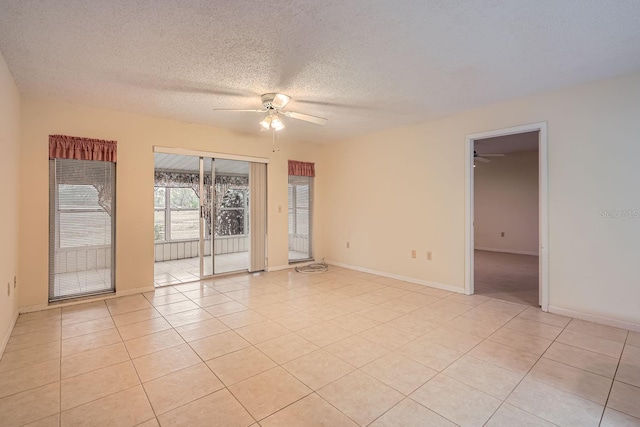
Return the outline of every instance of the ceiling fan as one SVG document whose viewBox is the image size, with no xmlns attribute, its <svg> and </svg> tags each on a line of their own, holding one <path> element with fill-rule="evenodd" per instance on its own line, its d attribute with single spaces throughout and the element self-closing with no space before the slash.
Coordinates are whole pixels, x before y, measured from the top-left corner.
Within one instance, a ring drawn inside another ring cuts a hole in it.
<svg viewBox="0 0 640 427">
<path fill-rule="evenodd" d="M 485 154 L 479 155 L 474 149 L 474 163 L 476 160 L 480 162 L 487 163 L 491 161 L 485 157 L 503 157 L 506 155 L 504 154 Z"/>
<path fill-rule="evenodd" d="M 290 118 L 300 120 L 319 125 L 324 125 L 329 121 L 325 118 L 291 111 L 282 111 L 291 99 L 288 95 L 277 93 L 265 93 L 261 97 L 263 109 L 214 109 L 214 111 L 249 112 L 267 113 L 267 115 L 263 120 L 258 123 L 262 126 L 261 131 L 266 131 L 270 129 L 275 131 L 279 131 L 285 127 L 280 117 L 280 115 Z"/>
</svg>

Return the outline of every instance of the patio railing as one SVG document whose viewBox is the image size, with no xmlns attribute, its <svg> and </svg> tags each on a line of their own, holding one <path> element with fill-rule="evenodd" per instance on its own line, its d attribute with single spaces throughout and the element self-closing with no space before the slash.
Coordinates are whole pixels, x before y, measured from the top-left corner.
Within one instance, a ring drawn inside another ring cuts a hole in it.
<svg viewBox="0 0 640 427">
<path fill-rule="evenodd" d="M 187 240 L 176 242 L 163 242 L 155 243 L 155 261 L 158 262 L 176 260 L 197 257 L 199 256 L 199 240 Z M 248 235 L 240 236 L 227 236 L 214 238 L 214 253 L 218 255 L 248 251 L 249 245 Z M 204 255 L 207 256 L 211 255 L 211 247 L 208 239 L 205 242 L 205 250 Z"/>
</svg>

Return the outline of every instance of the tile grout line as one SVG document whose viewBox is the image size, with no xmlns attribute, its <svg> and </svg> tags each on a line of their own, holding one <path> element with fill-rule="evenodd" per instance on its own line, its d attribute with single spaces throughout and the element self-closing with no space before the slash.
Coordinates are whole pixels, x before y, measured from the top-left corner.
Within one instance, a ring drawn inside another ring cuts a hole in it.
<svg viewBox="0 0 640 427">
<path fill-rule="evenodd" d="M 542 359 L 544 354 L 548 349 L 555 341 L 554 339 L 544 352 L 539 356 L 538 355 L 535 363 L 531 365 L 531 366 L 518 382 L 507 396 L 490 416 L 485 423 L 488 422 L 507 401 L 509 398 L 522 382 L 526 379 L 529 374 L 538 363 Z M 551 423 L 557 426 L 557 424 L 551 421 L 538 416 L 522 408 L 515 406 L 519 409 L 535 417 Z M 568 322 L 562 329 L 558 336 L 566 329 L 570 322 Z"/>
<path fill-rule="evenodd" d="M 618 361 L 609 390 L 607 397 L 603 406 L 603 410 L 601 414 L 600 419 L 598 426 L 600 426 L 603 420 L 612 391 L 616 381 L 617 372 L 618 372 L 624 351 L 625 347 L 626 347 L 629 336 L 629 332 L 627 331 L 624 344 L 623 343 L 623 348 Z M 626 414 L 629 415 L 631 414 Z"/>
<path fill-rule="evenodd" d="M 374 380 L 379 381 L 383 384 L 384 384 L 403 395 L 405 397 L 399 401 L 401 402 L 399 402 L 392 406 L 377 417 L 372 421 L 368 424 L 371 424 L 380 418 L 385 414 L 390 411 L 406 399 L 410 399 L 415 402 L 419 405 L 426 408 L 426 409 L 431 411 L 441 417 L 455 424 L 455 422 L 454 422 L 445 416 L 433 410 L 428 408 L 420 403 L 413 400 L 410 396 L 413 392 L 408 395 L 406 395 L 400 391 L 377 379 L 372 377 Z M 448 364 L 446 367 L 439 371 L 435 370 L 438 372 L 434 376 L 421 385 L 416 390 L 422 387 L 434 378 L 440 374 L 447 376 L 447 375 L 443 373 L 446 368 L 450 366 L 458 360 L 468 354 L 476 347 L 486 340 L 486 338 L 483 338 L 480 342 L 467 351 L 468 352 L 463 353 L 463 356 Z M 463 312 L 449 320 L 449 321 L 437 326 L 434 330 L 458 318 L 462 317 L 462 315 L 476 308 L 481 306 L 489 301 L 489 300 L 475 306 L 471 306 L 468 310 Z M 428 307 L 430 305 L 443 301 L 448 298 L 452 296 L 453 295 L 449 295 L 438 299 L 437 300 L 427 304 L 423 307 Z M 403 345 L 403 346 L 409 344 L 427 336 L 431 331 L 416 337 L 415 339 L 411 340 Z M 422 307 L 421 307 L 406 313 L 402 314 L 402 316 L 409 314 L 421 309 Z M 360 371 L 370 376 L 370 375 L 363 371 L 361 371 L 362 366 L 361 368 L 356 368 L 356 371 Z M 377 358 L 370 362 L 368 363 L 372 363 L 385 356 L 380 356 L 382 357 Z M 384 325 L 390 322 L 388 320 L 387 322 L 381 323 L 381 325 Z M 421 363 L 416 361 L 414 361 L 422 366 L 426 366 Z M 391 350 L 390 353 L 395 353 L 395 350 Z M 408 358 L 412 361 L 414 359 Z M 395 319 L 391 319 L 390 321 L 394 320 Z M 444 347 L 449 348 L 449 347 L 444 346 Z M 453 350 L 457 351 L 458 350 L 452 349 Z M 475 387 L 471 387 L 474 388 L 475 390 Z M 472 335 L 474 334 L 469 334 Z M 362 365 L 365 366 L 367 365 Z"/>
<path fill-rule="evenodd" d="M 307 397 L 312 394 L 315 394 L 323 400 L 333 407 L 339 412 L 349 419 L 351 419 L 349 416 L 333 405 L 316 392 L 318 390 L 314 390 L 307 385 L 298 378 L 284 367 L 284 364 L 288 363 L 294 360 L 299 359 L 311 353 L 307 353 L 298 357 L 280 364 L 264 353 L 253 343 L 249 342 L 250 347 L 263 354 L 270 360 L 276 364 L 276 366 L 265 371 L 253 375 L 233 384 L 236 384 L 257 376 L 263 373 L 276 368 L 279 367 L 285 372 L 290 375 L 310 390 L 311 392 L 277 410 L 275 412 L 271 413 L 264 417 L 259 420 L 254 417 L 248 410 L 238 399 L 229 388 L 230 387 L 225 385 L 225 387 L 228 391 L 257 423 L 273 415 L 274 415 L 290 406 Z M 340 377 L 333 381 L 336 381 L 360 369 L 355 367 L 354 366 L 355 370 Z M 306 338 L 299 336 L 296 332 L 298 331 L 294 331 L 288 330 L 293 334 L 307 341 Z M 217 357 L 222 357 L 235 352 L 243 350 L 240 349 L 233 352 L 227 353 L 223 355 Z M 313 351 L 323 350 L 324 348 L 318 346 L 318 349 Z M 247 310 L 252 310 L 249 306 Z M 235 331 L 232 327 L 230 330 Z M 349 362 L 343 361 L 347 364 Z M 207 367 L 211 368 L 207 364 Z M 209 360 L 216 359 L 213 358 Z M 236 331 L 236 335 L 238 335 Z"/>
<path fill-rule="evenodd" d="M 257 423 L 256 419 L 231 391 L 228 387 L 215 373 L 207 363 L 200 355 L 191 345 L 191 342 L 185 340 L 183 336 L 177 331 L 173 325 L 170 325 L 173 330 L 179 335 L 184 342 L 191 350 L 209 370 L 220 382 L 223 386 L 223 388 L 207 394 L 177 407 L 170 410 L 165 413 L 171 412 L 179 408 L 190 404 L 205 397 L 209 396 L 221 390 L 226 390 L 234 399 L 247 413 L 253 420 Z M 180 371 L 178 370 L 154 379 L 150 381 L 152 381 Z M 210 335 L 212 336 L 217 335 L 224 332 L 229 332 L 227 331 L 223 331 L 216 334 Z M 165 316 L 161 313 L 159 314 L 166 320 Z M 190 301 L 192 300 L 189 297 L 185 295 Z M 179 289 L 177 289 L 180 293 L 184 295 Z M 189 367 L 181 369 L 183 370 L 189 368 Z M 209 287 L 208 286 L 205 282 L 205 286 Z M 243 349 L 238 349 L 237 352 Z M 215 316 L 212 318 L 217 319 Z M 200 309 L 204 309 L 201 306 Z M 230 328 L 229 331 L 233 331 Z M 201 339 L 209 338 L 205 337 Z M 197 321 L 193 323 L 198 323 Z M 196 339 L 192 341 L 197 341 Z M 231 354 L 227 353 L 225 354 Z"/>
<path fill-rule="evenodd" d="M 126 351 L 129 358 L 129 362 L 133 368 L 136 373 L 136 377 L 138 378 L 139 384 L 138 384 L 142 389 L 145 395 L 148 404 L 151 409 L 155 419 L 157 420 L 157 415 L 153 406 L 150 401 L 149 397 L 138 372 L 137 368 L 136 368 L 128 348 L 127 347 L 124 340 L 123 340 L 119 330 L 116 326 L 116 330 Z M 107 308 L 113 321 L 113 317 L 108 307 Z M 125 389 L 126 390 L 136 387 L 138 385 Z M 118 393 L 124 391 L 123 389 L 119 391 L 115 393 Z M 145 422 L 151 420 L 151 419 L 144 421 Z M 115 321 L 114 324 L 115 326 Z"/>
<path fill-rule="evenodd" d="M 376 381 L 378 381 L 382 384 L 383 384 L 400 393 L 403 397 L 400 402 L 397 403 L 377 417 L 372 421 L 372 423 L 386 413 L 392 409 L 405 399 L 408 398 L 412 400 L 409 395 L 406 395 L 393 387 L 388 385 L 382 381 L 379 380 L 373 377 L 366 372 L 361 370 L 362 367 L 354 367 L 357 368 L 353 371 L 331 382 L 330 384 L 337 381 L 342 378 L 346 377 L 346 376 L 351 374 L 354 372 L 358 371 L 370 377 Z M 457 316 L 451 319 L 449 322 L 455 320 L 455 319 L 460 317 L 465 313 L 475 308 L 480 306 L 489 301 L 485 301 L 477 306 L 473 306 L 469 308 L 470 309 L 466 311 L 461 313 Z M 426 307 L 430 305 L 444 300 L 450 297 L 452 295 L 447 295 L 449 296 L 442 297 L 437 299 L 437 300 L 427 304 L 422 307 Z M 394 353 L 396 351 L 394 350 L 390 350 L 389 352 L 367 363 L 367 364 L 372 363 L 390 353 Z M 407 344 L 406 342 L 405 345 L 415 341 L 429 334 L 430 333 L 428 333 L 416 337 L 414 340 L 410 340 Z M 389 321 L 385 322 L 383 322 L 378 325 L 372 327 L 365 330 L 365 331 L 374 328 L 375 327 L 387 324 Z M 406 313 L 402 313 L 400 317 L 404 315 L 409 314 L 420 309 L 421 307 Z M 467 351 L 464 355 L 468 354 L 471 350 L 484 341 L 486 338 L 479 343 L 471 349 Z M 344 415 L 351 419 L 348 415 L 343 413 L 339 408 L 335 408 Z M 441 373 L 446 369 L 446 367 L 441 371 L 437 373 L 439 374 L 434 375 L 434 377 Z M 373 306 L 379 306 L 386 303 L 387 302 L 383 303 L 380 303 Z M 336 341 L 339 342 L 346 340 L 350 337 L 347 337 L 342 340 Z M 365 332 L 363 331 L 362 331 L 357 334 L 353 334 L 352 336 L 356 336 L 363 332 Z M 421 387 L 425 384 L 429 382 L 431 379 L 430 379 L 420 386 Z M 340 359 L 344 361 L 342 362 L 348 363 L 348 362 L 342 359 Z M 321 395 L 319 395 L 322 399 L 326 401 Z M 448 365 L 449 366 L 454 363 L 455 363 L 455 361 Z M 415 362 L 423 366 L 420 362 Z M 397 298 L 393 298 L 390 300 L 399 299 Z M 449 419 L 443 416 L 443 418 L 448 420 Z M 437 326 L 440 327 L 444 325 L 444 324 Z M 373 343 L 374 345 L 378 345 L 377 343 Z M 422 406 L 419 402 L 415 402 Z M 323 350 L 323 347 L 319 348 Z M 340 357 L 334 355 L 334 357 Z M 331 404 L 331 403 L 327 401 L 327 403 Z M 433 412 L 437 414 L 437 412 L 433 411 Z M 443 415 L 439 414 L 437 415 L 441 416 Z M 388 287 L 393 287 L 391 286 L 385 286 Z M 391 321 L 395 319 L 391 319 L 390 321 Z M 381 288 L 379 289 L 383 289 L 385 288 Z M 366 338 L 362 338 L 364 339 L 366 340 Z M 303 357 L 305 356 L 301 356 L 299 357 Z M 414 359 L 408 358 L 412 360 Z M 445 324 L 448 323 L 447 321 Z M 367 341 L 372 342 L 368 340 L 367 340 Z M 362 366 L 366 366 L 366 363 L 365 365 Z M 316 393 L 317 395 L 317 392 L 313 392 Z M 376 291 L 371 291 L 374 292 Z M 354 312 L 357 313 L 359 312 Z M 442 374 L 445 375 L 447 374 Z"/>
<path fill-rule="evenodd" d="M 459 314 L 448 321 L 442 324 L 439 324 L 435 329 L 445 326 L 448 323 L 458 318 L 463 317 L 464 314 L 474 309 L 483 305 L 492 300 L 494 299 L 492 298 L 482 303 L 477 306 L 469 306 L 469 309 Z M 341 298 L 346 299 L 355 298 L 362 295 L 375 292 L 378 290 L 395 288 L 396 289 L 401 289 L 401 288 L 391 285 L 386 285 L 382 284 L 385 285 L 381 288 L 374 289 L 370 291 L 355 296 L 343 294 Z M 490 338 L 493 334 L 492 334 L 485 338 L 478 336 L 474 334 L 469 334 L 476 337 L 481 339 L 481 341 L 470 349 L 463 353 L 463 356 L 467 355 L 476 347 Z M 425 305 L 424 307 L 426 307 L 434 303 L 439 302 L 451 297 L 452 296 L 451 294 L 444 297 L 442 297 L 437 300 Z M 509 322 L 515 318 L 519 317 L 521 313 L 522 313 L 527 309 L 524 309 L 519 313 L 514 316 L 511 317 L 511 320 L 501 326 L 498 330 L 499 330 L 505 327 Z M 256 307 L 247 307 L 248 310 L 256 311 L 258 309 L 263 307 L 267 307 L 272 304 L 268 304 L 264 305 L 260 305 Z M 280 297 L 277 297 L 277 303 L 281 303 L 289 305 L 288 303 L 292 300 L 290 299 L 280 299 Z M 411 311 L 406 313 L 402 312 L 399 313 L 399 317 L 412 313 L 423 307 L 420 307 Z M 281 364 L 276 363 L 276 365 L 283 368 L 284 370 L 295 378 L 295 375 L 292 374 L 286 370 L 283 365 L 288 362 L 290 361 L 288 361 Z M 272 415 L 300 400 L 299 398 L 298 400 L 297 400 L 267 416 L 267 417 Z M 268 292 L 265 294 L 260 294 L 255 296 L 258 297 L 262 295 L 268 295 L 272 293 L 282 292 L 286 292 L 284 290 L 278 291 L 274 290 L 273 292 Z M 413 340 L 409 341 L 409 343 L 428 335 L 429 333 L 425 334 L 419 335 Z M 263 353 L 256 346 L 256 345 L 250 342 L 249 343 L 250 347 L 256 349 L 258 352 L 259 350 L 262 355 Z M 62 362 L 62 339 L 60 339 L 60 349 L 61 353 L 60 360 L 60 365 Z M 292 331 L 290 332 L 301 338 L 306 340 L 307 339 L 303 337 L 297 333 L 299 331 Z M 302 399 L 310 395 L 311 394 L 316 394 L 317 396 L 317 392 L 312 389 L 311 388 L 311 393 L 306 395 L 300 399 Z M 114 325 L 117 330 L 118 333 L 122 342 L 124 343 L 124 340 L 122 340 L 122 336 L 117 326 Z M 181 336 L 182 339 L 184 340 L 180 334 L 173 325 L 170 325 L 170 329 L 172 329 Z M 186 291 L 181 291 L 180 289 L 176 289 L 176 291 L 184 295 L 185 293 L 190 291 L 184 290 Z M 129 360 L 132 364 L 133 359 L 132 359 L 130 354 L 127 348 L 127 355 L 128 353 Z M 544 353 L 540 356 L 537 356 L 537 358 L 536 365 L 539 361 L 543 357 Z M 533 367 L 529 369 L 529 370 L 521 380 L 518 384 L 526 377 Z M 353 314 L 357 314 L 360 312 L 357 311 L 344 314 L 343 315 Z M 391 321 L 386 321 L 377 326 L 384 325 L 389 325 L 387 324 Z M 386 302 L 399 299 L 400 297 L 395 297 L 390 299 Z M 361 331 L 357 334 L 352 334 L 350 337 L 357 336 L 364 331 Z M 374 304 L 374 307 L 382 305 L 386 303 L 387 302 L 383 303 Z M 329 322 L 331 319 L 330 320 L 318 319 L 322 322 Z M 234 331 L 236 335 L 240 336 L 242 338 L 236 331 L 234 328 L 229 329 Z M 327 303 L 325 304 L 320 304 L 320 306 L 330 305 L 334 303 Z M 141 379 L 140 379 L 139 375 L 136 370 L 137 375 L 141 385 L 142 385 Z M 461 332 L 464 332 L 468 334 L 470 333 L 462 328 Z M 295 360 L 303 357 L 306 355 L 303 355 L 291 360 Z M 162 314 L 160 312 L 160 316 L 166 320 L 166 317 Z M 202 358 L 196 353 L 202 362 L 206 364 Z M 318 346 L 320 347 L 317 349 L 321 349 L 325 351 L 327 351 L 323 349 L 327 346 L 322 347 Z M 360 368 L 356 368 L 356 371 L 360 371 L 363 372 L 365 371 L 361 371 L 361 366 Z M 406 396 L 401 400 L 403 400 L 409 396 L 404 395 L 404 393 L 400 393 L 404 396 Z M 191 298 L 185 295 L 189 301 L 193 301 Z M 193 350 L 189 342 L 185 343 Z M 551 343 L 552 343 L 556 342 L 557 336 L 556 337 Z M 204 309 L 204 308 L 198 305 L 198 309 Z M 145 335 L 143 336 L 151 335 L 155 332 L 151 332 L 151 333 Z M 390 353 L 394 353 L 396 351 L 391 349 Z M 365 330 L 365 331 L 372 328 L 377 327 L 372 325 L 372 327 Z M 502 405 L 506 400 L 506 398 L 501 404 L 499 407 L 503 406 Z M 204 285 L 209 287 L 210 288 L 212 287 L 205 283 L 204 284 Z M 512 304 L 516 304 L 518 303 L 509 302 L 505 302 L 508 303 Z M 563 327 L 562 332 L 568 325 L 568 324 Z M 225 293 L 217 291 L 219 294 L 223 294 L 224 295 Z M 528 334 L 524 333 L 524 335 L 530 335 L 534 336 L 536 335 Z M 618 360 L 618 367 L 620 363 L 620 357 Z M 390 410 L 397 405 L 393 405 L 389 410 Z M 407 292 L 413 292 L 415 291 L 407 290 Z M 112 321 L 114 317 L 110 314 Z M 134 322 L 133 324 L 142 322 L 144 321 L 139 321 L 141 322 Z M 271 319 L 271 317 L 266 317 L 267 319 Z M 212 369 L 207 365 L 210 371 Z M 614 380 L 615 382 L 615 376 L 613 381 L 612 379 L 612 385 Z M 537 322 L 539 323 L 546 324 L 543 322 Z M 96 348 L 101 348 L 105 346 L 100 346 L 102 347 L 98 347 Z M 232 352 L 224 354 L 230 354 L 234 352 Z M 228 389 L 226 386 L 222 388 Z M 219 319 L 215 316 L 214 317 L 215 319 Z M 521 332 L 516 330 L 516 332 L 523 333 Z M 139 310 L 133 310 L 133 312 L 137 311 Z M 380 358 L 377 358 L 373 361 L 377 360 Z M 214 371 L 213 374 L 217 376 Z M 325 399 L 320 396 L 324 401 Z M 398 329 L 391 326 L 394 329 Z M 222 355 L 218 357 L 221 357 L 225 355 Z M 269 357 L 268 354 L 266 357 L 270 358 Z M 611 387 L 609 391 L 610 393 L 611 391 Z M 199 398 L 194 400 L 194 401 L 199 399 L 201 398 Z M 193 401 L 186 403 L 192 403 Z M 90 319 L 86 322 L 91 321 Z M 194 323 L 199 323 L 197 322 L 191 322 Z M 440 372 L 441 374 L 444 369 Z M 338 411 L 342 413 L 343 412 L 338 410 Z M 348 339 L 349 337 L 346 338 L 343 339 Z M 589 350 L 581 349 L 587 351 Z M 344 376 L 348 375 L 350 374 L 346 374 Z M 155 306 L 152 307 L 155 309 Z M 80 323 L 84 323 L 82 322 L 77 322 Z M 408 344 L 408 343 L 405 343 L 405 345 Z M 244 298 L 245 300 L 248 298 Z M 123 313 L 121 314 L 125 314 L 127 313 Z M 340 317 L 342 316 L 338 316 L 336 317 Z M 628 334 L 627 332 L 627 336 L 628 338 Z M 82 335 L 86 335 L 88 334 L 84 334 Z M 379 344 L 373 343 L 377 345 Z M 161 351 L 163 350 L 159 350 L 157 351 Z M 241 350 L 237 350 L 235 351 L 239 351 Z M 372 361 L 368 363 L 372 363 Z M 561 363 L 563 362 L 559 362 L 557 363 Z M 134 368 L 135 370 L 135 366 L 134 364 Z M 572 365 L 568 365 L 566 366 L 570 366 Z M 386 413 L 388 410 L 384 412 Z M 345 416 L 347 415 L 343 413 Z M 83 352 L 78 353 L 79 354 Z M 234 291 L 229 291 L 232 292 Z M 251 298 L 253 297 L 248 297 Z M 293 298 L 296 299 L 298 298 Z M 172 303 L 167 303 L 170 304 Z M 291 306 L 294 307 L 296 306 Z M 558 336 L 560 335 L 559 333 Z M 380 356 L 383 357 L 385 356 Z M 182 368 L 185 369 L 187 368 Z M 617 368 L 616 371 L 617 373 Z M 515 391 L 515 386 L 514 389 Z M 146 394 L 146 389 L 145 392 Z M 148 395 L 147 398 L 148 400 Z M 154 413 L 155 415 L 155 410 Z"/>
<path fill-rule="evenodd" d="M 422 387 L 426 384 L 428 383 L 434 378 L 440 374 L 466 385 L 469 387 L 482 393 L 495 398 L 494 396 L 489 395 L 489 394 L 470 385 L 460 381 L 447 375 L 444 371 L 455 363 L 462 358 L 468 355 L 474 349 L 480 345 L 484 342 L 497 331 L 496 331 L 484 339 L 483 337 L 480 342 L 472 347 L 468 350 L 465 352 L 459 352 L 463 355 L 458 358 L 455 359 L 455 360 L 448 364 L 433 377 L 427 381 L 422 385 L 418 388 Z M 465 311 L 454 317 L 448 321 L 437 327 L 436 329 L 445 325 L 448 323 L 453 321 L 459 318 L 463 317 L 464 314 L 487 303 L 491 301 L 491 299 L 490 299 L 486 301 L 477 305 L 478 306 L 472 306 L 468 309 L 470 310 Z M 455 422 L 444 415 L 439 413 L 436 411 L 430 408 L 426 407 L 427 409 L 431 411 L 454 424 L 456 424 Z M 510 321 L 521 313 L 525 311 L 527 309 L 523 309 L 521 312 L 511 317 L 511 318 L 508 322 L 501 326 L 498 330 L 499 330 Z M 504 402 L 503 400 L 500 404 L 487 420 L 488 423 L 488 421 L 502 405 Z M 420 405 L 423 406 L 420 402 L 415 401 L 414 399 L 409 396 L 405 396 Z M 438 302 L 448 298 L 452 296 L 453 295 L 449 295 L 449 296 L 442 298 L 439 300 L 434 302 Z M 448 348 L 452 350 L 457 351 L 459 351 L 455 349 L 451 349 L 451 348 L 441 344 L 438 344 L 446 348 Z M 422 338 L 429 334 L 429 333 L 423 335 L 415 340 Z M 474 335 L 469 333 L 465 331 L 464 332 L 472 336 L 477 337 Z M 486 362 L 492 364 L 493 366 L 497 366 L 490 362 Z M 392 409 L 393 407 L 386 411 L 385 413 Z M 434 303 L 432 303 L 427 305 L 427 306 L 432 304 Z M 396 406 L 395 404 L 394 407 Z"/>
</svg>

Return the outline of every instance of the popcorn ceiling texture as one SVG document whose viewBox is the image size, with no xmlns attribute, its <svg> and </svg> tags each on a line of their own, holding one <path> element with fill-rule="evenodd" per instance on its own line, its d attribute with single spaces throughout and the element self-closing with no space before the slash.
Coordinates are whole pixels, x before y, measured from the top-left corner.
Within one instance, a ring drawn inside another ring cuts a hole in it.
<svg viewBox="0 0 640 427">
<path fill-rule="evenodd" d="M 634 1 L 602 0 L 424 1 L 309 1 L 277 0 L 266 2 L 243 0 L 160 1 L 0 0 L 0 48 L 23 96 L 60 99 L 75 103 L 171 118 L 254 133 L 258 131 L 259 114 L 214 112 L 212 108 L 260 108 L 260 93 L 279 91 L 294 97 L 287 109 L 329 118 L 329 125 L 322 127 L 285 118 L 288 139 L 327 142 L 430 119 L 519 96 L 633 72 L 640 70 L 640 3 Z"/>
</svg>

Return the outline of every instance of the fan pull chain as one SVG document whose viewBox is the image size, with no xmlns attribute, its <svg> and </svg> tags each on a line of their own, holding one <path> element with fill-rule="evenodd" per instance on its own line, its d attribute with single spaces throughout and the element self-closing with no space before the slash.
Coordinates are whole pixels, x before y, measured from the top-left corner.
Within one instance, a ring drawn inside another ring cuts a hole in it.
<svg viewBox="0 0 640 427">
<path fill-rule="evenodd" d="M 278 132 L 273 129 L 272 130 L 272 152 L 278 152 L 280 151 L 279 136 L 279 132 Z M 277 140 L 277 145 L 276 142 L 276 138 Z M 276 136 L 277 134 L 277 138 Z"/>
</svg>

